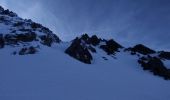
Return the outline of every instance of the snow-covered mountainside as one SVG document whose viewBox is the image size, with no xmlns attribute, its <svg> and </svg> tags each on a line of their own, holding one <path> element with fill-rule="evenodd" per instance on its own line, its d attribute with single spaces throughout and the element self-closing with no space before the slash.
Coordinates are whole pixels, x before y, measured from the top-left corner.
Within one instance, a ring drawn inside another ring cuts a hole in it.
<svg viewBox="0 0 170 100">
<path fill-rule="evenodd" d="M 170 52 L 158 51 L 153 50 L 141 44 L 128 48 L 126 48 L 112 39 L 108 40 L 99 38 L 95 35 L 90 37 L 86 34 L 76 38 L 70 42 L 63 42 L 51 31 L 47 28 L 30 20 L 23 19 L 19 17 L 14 13 L 8 10 L 4 10 L 1 6 L 0 8 L 0 78 L 0 100 L 169 100 L 170 98 L 170 61 Z"/>
<path fill-rule="evenodd" d="M 12 49 L 18 49 L 13 51 L 13 54 L 17 54 L 17 53 L 21 55 L 28 54 L 33 54 L 38 51 L 39 47 L 40 49 L 41 44 L 43 45 L 50 46 L 54 43 L 59 43 L 60 41 L 60 39 L 47 28 L 37 23 L 33 22 L 30 20 L 23 19 L 17 16 L 18 15 L 8 10 L 4 10 L 1 6 L 0 8 L 0 48 L 3 48 L 12 47 Z"/>
</svg>

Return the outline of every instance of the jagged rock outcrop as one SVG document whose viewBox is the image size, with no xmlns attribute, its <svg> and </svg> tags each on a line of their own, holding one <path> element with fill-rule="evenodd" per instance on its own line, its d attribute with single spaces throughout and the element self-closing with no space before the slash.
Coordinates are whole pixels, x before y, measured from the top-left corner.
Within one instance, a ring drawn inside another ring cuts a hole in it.
<svg viewBox="0 0 170 100">
<path fill-rule="evenodd" d="M 158 58 L 156 57 L 146 56 L 148 57 L 141 57 L 138 61 L 140 65 L 141 63 L 141 67 L 142 66 L 144 70 L 148 70 L 152 72 L 153 72 L 154 75 L 157 75 L 162 77 L 167 80 L 170 80 L 170 70 L 166 68 L 162 61 Z"/>
<path fill-rule="evenodd" d="M 36 49 L 38 48 L 31 46 L 30 47 L 26 47 L 21 49 L 18 54 L 21 55 L 34 54 L 39 51 Z"/>
<path fill-rule="evenodd" d="M 138 53 L 145 55 L 150 54 L 156 53 L 157 52 L 141 44 L 139 44 L 131 48 L 127 48 L 126 51 L 131 51 L 131 53 L 132 55 Z"/>
<path fill-rule="evenodd" d="M 9 15 L 7 16 L 14 17 L 18 15 L 14 13 L 13 12 L 8 10 L 9 9 L 5 10 L 4 9 L 4 8 L 0 6 L 0 14 L 5 15 Z"/>
<path fill-rule="evenodd" d="M 88 49 L 85 45 L 85 44 L 82 43 L 81 39 L 77 38 L 72 42 L 73 43 L 69 46 L 71 47 L 68 47 L 65 51 L 65 53 L 78 60 L 85 63 L 90 64 L 91 64 L 91 60 L 93 59 L 91 54 L 90 53 Z"/>
<path fill-rule="evenodd" d="M 159 57 L 165 59 L 170 60 L 170 52 L 162 51 L 161 53 L 160 51 Z"/>
<path fill-rule="evenodd" d="M 79 38 L 82 40 L 87 44 L 90 44 L 94 46 L 100 45 L 99 44 L 101 41 L 100 37 L 99 39 L 96 35 L 94 35 L 90 37 L 86 34 L 84 34 Z"/>
<path fill-rule="evenodd" d="M 100 48 L 104 50 L 108 55 L 113 54 L 118 51 L 119 48 L 122 48 L 122 46 L 116 42 L 112 39 L 107 41 L 105 39 L 106 45 L 101 45 Z"/>
<path fill-rule="evenodd" d="M 94 46 L 100 45 L 98 44 L 101 42 L 101 38 L 100 40 L 96 35 L 93 35 L 90 39 L 90 43 Z"/>
<path fill-rule="evenodd" d="M 123 47 L 112 39 L 110 40 L 103 40 L 99 38 L 95 35 L 94 35 L 90 37 L 86 34 L 85 34 L 83 35 L 79 38 L 78 37 L 74 40 L 70 46 L 70 47 L 67 48 L 65 52 L 74 58 L 82 62 L 90 64 L 93 59 L 91 54 L 90 51 L 93 53 L 97 53 L 96 48 L 101 49 L 105 51 L 108 55 L 113 54 L 118 51 L 119 48 L 121 48 Z"/>
<path fill-rule="evenodd" d="M 18 15 L 12 12 L 13 11 L 5 10 L 0 6 L 0 25 L 2 30 L 0 34 L 0 48 L 4 48 L 6 46 L 18 47 L 25 48 L 25 45 L 32 47 L 36 46 L 34 45 L 36 44 L 40 46 L 42 45 L 40 44 L 51 47 L 53 45 L 51 44 L 58 43 L 61 41 L 58 36 L 53 33 L 52 31 L 45 27 L 40 24 L 36 23 L 31 20 L 23 19 L 17 16 Z M 34 49 L 30 48 L 31 51 L 34 51 L 32 50 Z M 25 49 L 24 49 L 20 51 L 25 51 Z M 32 54 L 34 52 L 32 52 L 28 54 Z M 27 54 L 26 52 L 25 54 Z"/>
</svg>

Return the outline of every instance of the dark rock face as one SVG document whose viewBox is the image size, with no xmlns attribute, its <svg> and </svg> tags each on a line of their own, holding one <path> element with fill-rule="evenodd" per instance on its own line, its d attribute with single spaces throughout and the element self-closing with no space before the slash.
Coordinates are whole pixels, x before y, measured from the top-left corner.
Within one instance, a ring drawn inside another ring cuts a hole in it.
<svg viewBox="0 0 170 100">
<path fill-rule="evenodd" d="M 41 43 L 50 47 L 51 47 L 53 41 L 52 40 L 48 34 L 47 36 L 45 35 L 41 36 L 40 37 L 42 42 Z"/>
<path fill-rule="evenodd" d="M 0 13 L 4 11 L 4 9 L 1 5 L 0 8 Z"/>
<path fill-rule="evenodd" d="M 84 41 L 86 44 L 90 44 L 94 46 L 96 46 L 100 43 L 101 39 L 100 39 L 95 35 L 94 35 L 91 37 L 90 38 L 87 34 L 83 34 L 85 35 L 82 35 L 80 39 Z"/>
<path fill-rule="evenodd" d="M 27 48 L 23 48 L 19 51 L 19 55 L 25 55 L 30 54 L 34 54 L 39 51 L 36 49 L 36 47 L 31 46 Z"/>
<path fill-rule="evenodd" d="M 162 51 L 161 53 L 160 51 L 159 57 L 165 59 L 170 60 L 170 52 L 166 52 Z"/>
<path fill-rule="evenodd" d="M 41 43 L 50 47 L 51 47 L 52 43 L 59 43 L 60 41 L 60 39 L 54 34 L 46 34 L 48 35 L 44 35 L 40 36 L 41 42 Z"/>
<path fill-rule="evenodd" d="M 144 70 L 148 70 L 152 72 L 153 72 L 154 75 L 157 75 L 162 77 L 167 80 L 170 80 L 170 73 L 169 69 L 166 68 L 163 63 L 160 59 L 156 57 L 152 57 L 148 56 L 149 57 L 143 57 L 138 60 L 139 64 L 141 64 L 141 66 L 142 66 Z"/>
<path fill-rule="evenodd" d="M 93 59 L 90 53 L 87 48 L 88 47 L 84 47 L 81 43 L 81 39 L 76 38 L 72 43 L 70 47 L 68 47 L 65 51 L 65 53 L 78 60 L 85 63 L 90 64 L 91 64 L 91 60 Z"/>
<path fill-rule="evenodd" d="M 33 32 L 29 33 L 21 34 L 16 34 L 15 39 L 16 37 L 17 41 L 28 42 L 30 42 L 36 40 L 37 35 Z"/>
<path fill-rule="evenodd" d="M 31 28 L 35 29 L 43 27 L 39 24 L 34 22 L 32 23 L 31 24 Z"/>
<path fill-rule="evenodd" d="M 95 35 L 93 35 L 90 39 L 90 43 L 94 46 L 96 46 L 100 43 L 101 39 L 100 39 Z"/>
<path fill-rule="evenodd" d="M 84 41 L 85 43 L 90 44 L 89 39 L 91 38 L 87 35 L 89 34 L 83 34 L 80 39 Z"/>
<path fill-rule="evenodd" d="M 2 33 L 1 35 L 0 33 L 0 48 L 4 48 L 5 44 L 3 37 Z"/>
<path fill-rule="evenodd" d="M 24 31 L 26 33 L 18 34 L 17 35 L 16 31 L 12 31 L 13 34 L 5 34 L 3 37 L 3 34 L 0 34 L 0 46 L 1 48 L 5 46 L 3 45 L 18 45 L 18 43 L 30 42 L 37 41 L 38 41 L 38 38 L 40 38 L 40 43 L 42 43 L 42 44 L 50 47 L 53 43 L 59 43 L 60 41 L 60 40 L 56 35 L 51 33 L 43 35 L 39 35 L 38 37 L 36 33 L 32 31 L 26 31 L 28 30 Z"/>
<path fill-rule="evenodd" d="M 0 48 L 4 48 L 4 46 L 9 46 L 15 48 L 21 47 L 22 49 L 18 51 L 14 51 L 13 53 L 14 55 L 17 54 L 22 55 L 29 54 L 33 54 L 37 52 L 38 50 L 38 48 L 36 48 L 32 45 L 38 44 L 36 45 L 41 46 L 40 43 L 42 44 L 50 47 L 53 43 L 58 43 L 61 41 L 58 37 L 57 35 L 53 34 L 53 32 L 47 28 L 40 24 L 36 23 L 31 20 L 23 19 L 17 16 L 17 14 L 12 12 L 13 11 L 5 10 L 0 6 L 0 24 L 2 24 L 2 28 L 5 28 L 2 30 L 7 30 L 2 32 L 4 32 L 5 33 L 0 33 Z M 9 27 L 6 27 L 7 26 Z"/>
<path fill-rule="evenodd" d="M 5 17 L 1 16 L 0 17 L 0 23 L 5 22 Z"/>
<path fill-rule="evenodd" d="M 133 52 L 137 52 L 143 54 L 144 55 L 156 53 L 155 51 L 141 44 L 137 45 L 132 48 L 127 48 Z"/>
<path fill-rule="evenodd" d="M 7 15 L 11 17 L 18 16 L 16 14 L 11 11 L 7 10 L 9 9 L 5 10 L 1 7 L 0 8 L 0 14 L 5 15 Z"/>
<path fill-rule="evenodd" d="M 100 48 L 104 50 L 106 52 L 107 52 L 108 55 L 113 54 L 117 51 L 118 51 L 119 48 L 122 48 L 122 46 L 114 41 L 113 39 L 110 39 L 112 40 L 106 41 L 106 45 L 101 45 Z"/>
<path fill-rule="evenodd" d="M 1 45 L 3 44 L 2 41 L 3 43 L 2 39 L 3 41 L 4 39 L 5 45 L 18 45 L 19 42 L 29 42 L 41 40 L 38 42 L 40 42 L 45 45 L 50 46 L 51 46 L 52 43 L 59 43 L 60 41 L 60 40 L 52 31 L 40 24 L 36 23 L 31 20 L 23 19 L 17 16 L 18 15 L 12 12 L 13 11 L 5 10 L 0 6 L 0 23 L 4 24 L 5 25 L 10 25 L 10 28 L 7 30 L 10 30 L 10 32 L 5 34 L 3 37 L 3 39 L 1 37 Z M 38 34 L 37 32 L 41 32 L 43 34 Z M 17 18 L 12 18 L 15 17 Z M 3 32 L 2 34 L 4 34 Z"/>
<path fill-rule="evenodd" d="M 19 42 L 30 42 L 35 41 L 37 36 L 36 35 L 33 31 L 32 33 L 18 34 L 7 34 L 3 37 L 1 37 L 1 41 L 2 39 L 4 41 L 6 45 L 18 45 Z"/>
<path fill-rule="evenodd" d="M 65 52 L 76 59 L 77 59 L 82 62 L 90 64 L 92 59 L 93 59 L 89 51 L 93 52 L 91 53 L 95 53 L 97 52 L 95 48 L 99 48 L 98 47 L 102 49 L 109 55 L 114 54 L 116 51 L 117 53 L 119 48 L 123 48 L 120 44 L 116 43 L 113 39 L 106 41 L 108 40 L 102 40 L 95 35 L 94 35 L 91 37 L 90 37 L 86 34 L 82 35 L 80 38 L 76 38 L 72 43 L 71 45 L 68 49 L 67 48 Z M 106 44 L 107 45 L 102 45 L 100 44 L 101 42 Z"/>
</svg>

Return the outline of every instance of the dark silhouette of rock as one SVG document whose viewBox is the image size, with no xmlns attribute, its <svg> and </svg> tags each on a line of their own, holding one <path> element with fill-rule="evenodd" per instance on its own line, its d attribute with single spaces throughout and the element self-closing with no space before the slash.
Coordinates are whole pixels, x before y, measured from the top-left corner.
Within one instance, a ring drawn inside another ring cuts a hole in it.
<svg viewBox="0 0 170 100">
<path fill-rule="evenodd" d="M 29 49 L 28 54 L 35 54 L 37 51 L 38 50 L 34 47 L 33 46 L 29 47 L 28 51 Z"/>
<path fill-rule="evenodd" d="M 19 31 L 26 32 L 33 32 L 31 31 L 33 30 L 29 29 L 21 28 L 23 29 L 19 29 Z"/>
<path fill-rule="evenodd" d="M 36 33 L 32 32 L 28 33 L 20 34 L 6 34 L 4 37 L 4 41 L 5 41 L 7 45 L 18 45 L 19 42 L 30 42 L 35 41 L 37 36 Z"/>
<path fill-rule="evenodd" d="M 0 48 L 4 48 L 5 44 L 4 39 L 2 34 L 0 34 Z"/>
<path fill-rule="evenodd" d="M 32 41 L 36 40 L 36 35 L 37 37 L 36 33 L 32 32 L 28 33 L 22 34 L 16 34 L 16 36 L 15 37 L 17 41 L 28 42 L 32 42 Z"/>
<path fill-rule="evenodd" d="M 11 17 L 13 17 L 18 16 L 16 14 L 11 11 L 10 12 L 7 8 L 7 10 L 2 10 L 0 13 L 3 15 L 7 15 Z M 2 8 L 1 7 L 1 9 L 2 9 Z"/>
<path fill-rule="evenodd" d="M 100 39 L 95 35 L 93 35 L 90 39 L 90 43 L 94 46 L 98 45 L 100 43 L 101 39 Z"/>
<path fill-rule="evenodd" d="M 52 40 L 49 35 L 42 35 L 44 36 L 40 36 L 41 40 L 42 40 L 42 44 L 46 45 L 50 47 L 51 47 L 52 43 Z"/>
<path fill-rule="evenodd" d="M 59 43 L 60 41 L 60 39 L 54 34 L 46 34 L 48 35 L 44 35 L 40 36 L 41 42 L 41 43 L 50 47 L 51 47 L 52 43 Z"/>
<path fill-rule="evenodd" d="M 65 51 L 65 53 L 78 60 L 85 63 L 90 64 L 91 64 L 92 57 L 90 53 L 87 48 L 87 46 L 86 48 L 83 44 L 82 46 L 81 39 L 76 38 L 72 43 L 70 47 L 68 47 Z"/>
<path fill-rule="evenodd" d="M 123 47 L 112 39 L 107 41 L 106 40 L 106 45 L 101 45 L 100 48 L 104 50 L 106 52 L 107 52 L 108 55 L 113 54 L 118 51 L 119 48 L 121 48 Z"/>
<path fill-rule="evenodd" d="M 61 41 L 57 35 L 52 33 L 49 34 L 51 38 L 54 43 L 60 43 Z"/>
<path fill-rule="evenodd" d="M 0 12 L 1 14 L 4 10 L 4 9 L 1 5 L 0 7 Z"/>
<path fill-rule="evenodd" d="M 100 39 L 95 35 L 94 35 L 91 37 L 88 36 L 88 34 L 84 34 L 79 38 L 82 40 L 87 44 L 91 44 L 91 45 L 95 46 L 99 44 L 101 39 Z"/>
<path fill-rule="evenodd" d="M 160 59 L 156 57 L 152 57 L 148 56 L 149 57 L 143 57 L 138 60 L 139 64 L 141 64 L 141 66 L 142 66 L 144 70 L 148 70 L 152 72 L 153 72 L 154 75 L 157 75 L 162 77 L 167 80 L 170 80 L 170 74 L 169 69 L 166 68 L 163 63 Z"/>
<path fill-rule="evenodd" d="M 127 50 L 129 50 L 133 52 L 137 52 L 143 54 L 144 55 L 156 53 L 155 51 L 141 44 L 139 44 L 137 45 L 132 48 L 128 48 Z"/>
<path fill-rule="evenodd" d="M 87 42 L 88 41 L 89 41 L 90 36 L 89 38 L 88 34 L 83 34 L 81 37 L 81 39 Z"/>
<path fill-rule="evenodd" d="M 31 23 L 31 28 L 35 29 L 43 27 L 42 26 L 42 25 L 34 22 Z"/>
<path fill-rule="evenodd" d="M 25 55 L 30 54 L 34 54 L 39 51 L 35 48 L 37 47 L 29 46 L 31 47 L 26 48 L 28 47 L 23 48 L 19 51 L 19 55 Z"/>
<path fill-rule="evenodd" d="M 109 60 L 105 57 L 101 57 L 105 60 Z"/>
<path fill-rule="evenodd" d="M 23 55 L 27 54 L 27 48 L 23 48 L 19 51 L 19 55 Z"/>
<path fill-rule="evenodd" d="M 170 52 L 168 52 L 162 51 L 161 53 L 160 51 L 159 57 L 162 58 L 169 60 L 170 60 Z"/>
<path fill-rule="evenodd" d="M 4 16 L 0 16 L 0 23 L 6 22 L 6 20 Z"/>
</svg>

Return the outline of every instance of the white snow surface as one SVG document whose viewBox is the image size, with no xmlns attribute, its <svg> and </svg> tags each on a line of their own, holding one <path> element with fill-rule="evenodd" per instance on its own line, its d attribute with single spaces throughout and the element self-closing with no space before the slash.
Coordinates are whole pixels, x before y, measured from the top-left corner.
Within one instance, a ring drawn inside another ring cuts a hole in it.
<svg viewBox="0 0 170 100">
<path fill-rule="evenodd" d="M 163 78 L 154 76 L 149 72 L 143 70 L 137 62 L 137 57 L 129 54 L 120 50 L 121 52 L 117 53 L 115 57 L 107 56 L 102 50 L 98 49 L 96 54 L 93 54 L 94 60 L 92 64 L 85 64 L 78 61 L 72 58 L 64 53 L 65 48 L 70 43 L 61 43 L 56 45 L 51 48 L 42 46 L 40 52 L 36 54 L 32 55 L 26 55 L 22 56 L 10 54 L 11 48 L 0 49 L 0 100 L 170 100 L 170 81 L 165 81 Z M 105 57 L 109 60 L 103 60 L 102 57 Z"/>
</svg>

